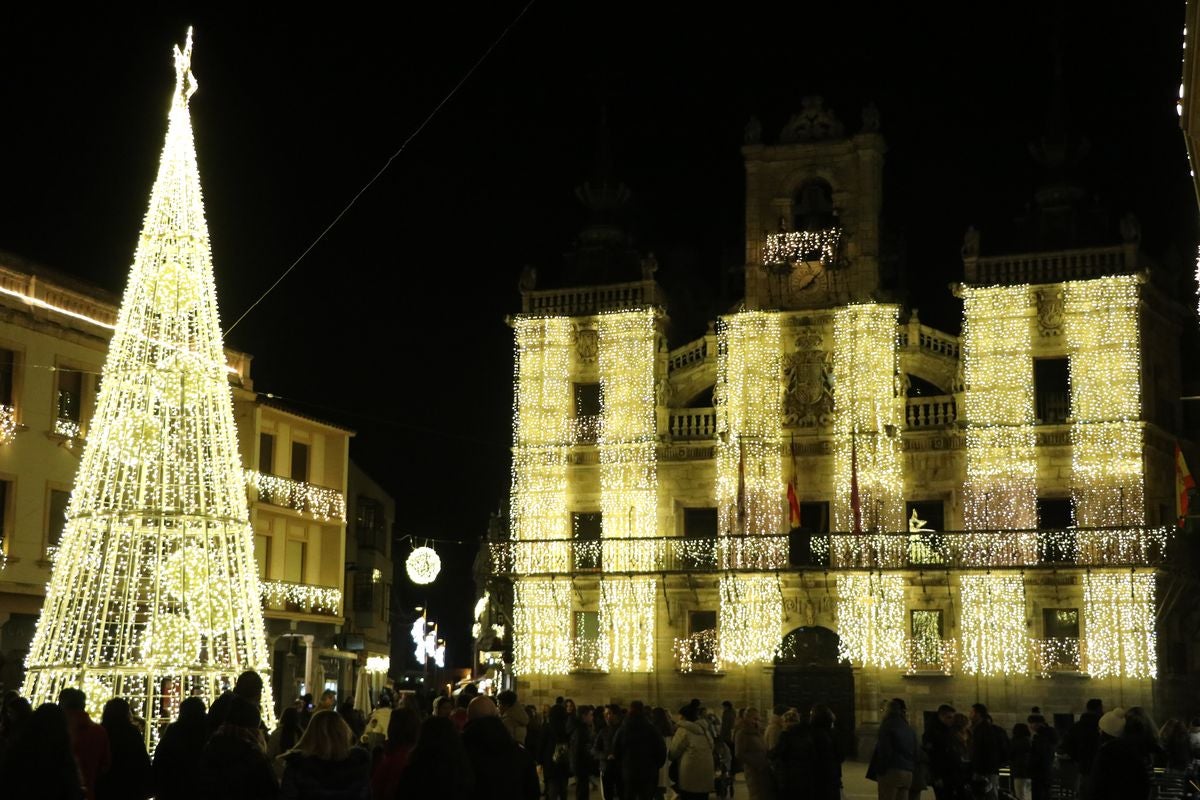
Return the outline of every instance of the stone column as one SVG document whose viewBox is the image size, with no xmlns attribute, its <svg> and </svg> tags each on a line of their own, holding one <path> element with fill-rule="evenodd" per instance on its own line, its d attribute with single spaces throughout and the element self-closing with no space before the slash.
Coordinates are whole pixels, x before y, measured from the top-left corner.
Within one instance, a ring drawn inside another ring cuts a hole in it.
<svg viewBox="0 0 1200 800">
<path fill-rule="evenodd" d="M 317 679 L 316 671 L 318 666 L 315 648 L 315 636 L 310 634 L 301 636 L 306 646 L 304 681 L 307 691 L 314 695 L 314 701 L 319 695 L 319 689 L 316 688 L 315 683 Z"/>
</svg>

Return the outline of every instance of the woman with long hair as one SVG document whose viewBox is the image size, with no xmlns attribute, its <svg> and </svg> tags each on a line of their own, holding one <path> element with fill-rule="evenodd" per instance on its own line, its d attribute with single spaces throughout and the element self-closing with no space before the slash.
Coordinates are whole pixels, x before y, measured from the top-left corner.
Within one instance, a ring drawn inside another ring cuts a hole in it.
<svg viewBox="0 0 1200 800">
<path fill-rule="evenodd" d="M 291 800 L 357 800 L 366 794 L 369 781 L 369 756 L 364 749 L 353 746 L 354 735 L 346 721 L 338 712 L 328 709 L 315 712 L 307 727 L 293 749 L 283 756 L 285 763 L 279 797 Z"/>
<path fill-rule="evenodd" d="M 668 751 L 674 734 L 674 725 L 667 710 L 662 707 L 654 707 L 651 712 L 650 719 L 652 725 L 663 739 Z M 658 800 L 664 800 L 666 796 L 666 791 L 671 785 L 670 769 L 671 761 L 668 753 L 660 769 L 657 793 Z"/>
<path fill-rule="evenodd" d="M 422 723 L 415 745 L 408 759 L 408 763 L 400 777 L 396 798 L 438 798 L 442 800 L 466 800 L 472 785 L 472 771 L 459 735 L 449 717 L 430 717 Z"/>
<path fill-rule="evenodd" d="M 371 780 L 372 798 L 393 798 L 418 737 L 421 722 L 418 712 L 413 708 L 405 706 L 391 711 L 382 756 L 373 769 Z"/>
<path fill-rule="evenodd" d="M 5 797 L 27 797 L 42 800 L 81 800 L 85 797 L 80 772 L 74 757 L 68 731 L 66 714 L 57 704 L 44 703 L 35 710 L 22 730 L 6 750 L 0 765 Z"/>
<path fill-rule="evenodd" d="M 737 722 L 733 734 L 734 750 L 740 759 L 745 776 L 748 793 L 750 800 L 770 800 L 775 796 L 771 772 L 758 708 L 748 707 Z"/>
<path fill-rule="evenodd" d="M 155 750 L 152 765 L 152 774 L 156 800 L 197 800 L 200 796 L 197 777 L 201 756 L 209 733 L 205 703 L 201 697 L 187 697 L 180 703 L 177 720 L 166 727 Z"/>
<path fill-rule="evenodd" d="M 200 796 L 207 799 L 220 797 L 226 800 L 271 800 L 279 795 L 279 785 L 265 752 L 265 743 L 260 729 L 261 721 L 258 707 L 247 698 L 230 694 L 226 702 L 222 721 L 204 746 L 198 770 Z"/>
<path fill-rule="evenodd" d="M 276 727 L 268 739 L 266 752 L 271 761 L 277 777 L 281 779 L 285 764 L 283 757 L 294 748 L 304 732 L 301 722 L 300 710 L 293 705 L 283 710 Z"/>
<path fill-rule="evenodd" d="M 108 736 L 111 761 L 110 769 L 98 777 L 96 788 L 97 800 L 143 800 L 151 794 L 151 763 L 142 734 L 134 723 L 130 704 L 123 698 L 111 698 L 103 707 L 101 723 Z"/>
</svg>

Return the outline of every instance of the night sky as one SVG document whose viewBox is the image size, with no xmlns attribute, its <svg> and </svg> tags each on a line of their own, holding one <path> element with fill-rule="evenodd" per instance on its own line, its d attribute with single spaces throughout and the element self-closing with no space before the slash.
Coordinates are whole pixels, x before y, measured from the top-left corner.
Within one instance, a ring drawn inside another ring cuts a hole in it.
<svg viewBox="0 0 1200 800">
<path fill-rule="evenodd" d="M 998 231 L 1029 202 L 1041 177 L 1027 147 L 1045 131 L 1058 52 L 1068 130 L 1090 146 L 1076 177 L 1116 219 L 1131 210 L 1141 218 L 1145 248 L 1183 292 L 1195 244 L 1195 202 L 1174 104 L 1181 74 L 1184 1 L 992 4 L 943 16 L 928 8 L 906 13 L 853 2 L 785 12 L 771 5 L 729 4 L 684 15 L 621 2 L 567 3 L 537 0 L 466 83 L 291 274 L 227 336 L 228 345 L 254 354 L 254 385 L 299 410 L 356 429 L 350 455 L 395 496 L 400 534 L 474 542 L 508 495 L 513 343 L 504 318 L 521 310 L 516 280 L 524 263 L 552 282 L 585 217 L 572 191 L 592 172 L 604 108 L 619 176 L 633 193 L 627 222 L 639 250 L 655 252 L 672 306 L 672 346 L 702 335 L 705 322 L 736 302 L 743 249 L 742 127 L 754 113 L 769 144 L 805 95 L 821 94 L 852 132 L 867 101 L 877 104 L 888 145 L 884 210 L 899 295 L 929 323 L 956 332 L 959 310 L 946 287 L 962 277 L 959 250 L 967 225 Z M 197 92 L 191 105 L 224 326 L 228 327 L 280 276 L 400 147 L 524 7 L 525 3 L 496 2 L 366 13 L 332 10 L 313 16 L 157 12 L 153 15 L 0 19 L 0 250 L 121 293 L 156 169 L 173 81 L 171 46 L 194 24 Z M 451 661 L 464 662 L 473 592 L 464 588 L 475 546 L 441 544 L 448 570 L 424 599 L 450 639 Z"/>
</svg>

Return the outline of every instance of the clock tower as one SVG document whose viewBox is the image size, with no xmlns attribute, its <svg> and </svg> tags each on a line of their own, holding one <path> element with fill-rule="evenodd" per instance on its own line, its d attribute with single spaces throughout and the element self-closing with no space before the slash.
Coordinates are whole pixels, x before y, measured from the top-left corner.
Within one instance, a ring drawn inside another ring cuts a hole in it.
<svg viewBox="0 0 1200 800">
<path fill-rule="evenodd" d="M 879 223 L 883 158 L 886 148 L 879 130 L 878 112 L 872 105 L 863 110 L 861 131 L 851 136 L 820 97 L 808 97 L 780 132 L 776 145 L 761 142 L 761 125 L 753 119 L 747 127 L 743 153 L 746 169 L 746 237 L 745 300 L 747 309 L 815 309 L 873 300 L 879 288 Z"/>
</svg>

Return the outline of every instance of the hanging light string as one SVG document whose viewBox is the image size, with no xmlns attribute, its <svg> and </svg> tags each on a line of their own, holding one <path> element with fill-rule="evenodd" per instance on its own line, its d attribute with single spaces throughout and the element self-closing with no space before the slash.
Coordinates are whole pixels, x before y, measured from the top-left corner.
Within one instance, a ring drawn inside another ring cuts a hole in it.
<svg viewBox="0 0 1200 800">
<path fill-rule="evenodd" d="M 316 246 L 340 221 L 350 210 L 362 195 L 384 174 L 394 161 L 421 132 L 469 79 L 523 17 L 536 0 L 531 0 L 526 4 L 463 76 L 445 96 L 387 160 L 374 176 L 369 179 L 334 218 L 313 240 L 308 246 L 262 295 L 251 304 L 224 332 L 225 337 L 292 272 Z"/>
<path fill-rule="evenodd" d="M 469 545 L 476 546 L 480 543 L 478 539 L 455 539 L 431 537 L 426 535 L 404 534 L 396 538 L 395 542 L 399 543 L 407 541 L 411 543 L 414 548 L 421 546 L 429 546 L 433 544 L 460 545 Z"/>
</svg>

